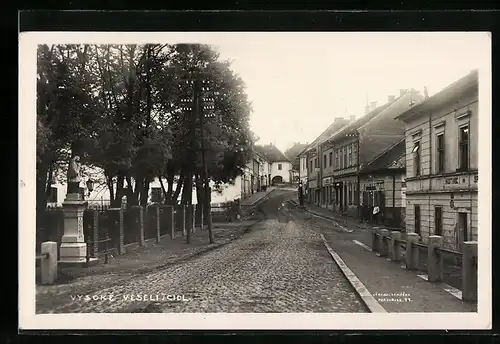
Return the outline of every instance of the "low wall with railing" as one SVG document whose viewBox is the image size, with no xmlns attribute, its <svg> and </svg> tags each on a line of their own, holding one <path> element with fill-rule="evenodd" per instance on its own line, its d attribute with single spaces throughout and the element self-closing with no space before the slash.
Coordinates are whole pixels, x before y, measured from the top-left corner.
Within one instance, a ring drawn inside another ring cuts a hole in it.
<svg viewBox="0 0 500 344">
<path fill-rule="evenodd" d="M 372 229 L 372 251 L 376 252 L 380 257 L 386 257 L 392 261 L 397 262 L 403 262 L 406 269 L 411 270 L 418 270 L 427 272 L 429 282 L 446 282 L 455 286 L 462 291 L 462 300 L 466 301 L 477 302 L 477 241 L 464 242 L 462 251 L 456 251 L 444 248 L 444 238 L 441 236 L 429 236 L 426 244 L 420 243 L 420 236 L 415 233 L 402 233 L 399 231 L 390 231 L 386 229 Z"/>
<path fill-rule="evenodd" d="M 206 225 L 205 216 L 202 205 L 169 205 L 153 204 L 146 207 L 138 206 L 125 206 L 118 208 L 106 208 L 100 207 L 85 209 L 83 216 L 84 239 L 87 244 L 87 262 L 94 261 L 104 257 L 105 264 L 111 255 L 123 254 L 138 247 L 144 246 L 151 242 L 159 242 L 162 237 L 167 236 L 173 239 L 179 236 L 186 236 L 187 229 L 195 232 L 196 228 L 204 229 Z M 55 251 L 54 255 L 58 257 L 62 237 L 64 233 L 64 214 L 62 208 L 48 208 L 37 227 L 36 238 L 36 251 L 39 255 L 44 242 L 54 242 Z M 213 223 L 234 221 L 240 218 L 241 208 L 239 202 L 228 202 L 221 204 L 213 204 L 211 208 Z M 37 259 L 38 265 L 42 259 Z"/>
</svg>

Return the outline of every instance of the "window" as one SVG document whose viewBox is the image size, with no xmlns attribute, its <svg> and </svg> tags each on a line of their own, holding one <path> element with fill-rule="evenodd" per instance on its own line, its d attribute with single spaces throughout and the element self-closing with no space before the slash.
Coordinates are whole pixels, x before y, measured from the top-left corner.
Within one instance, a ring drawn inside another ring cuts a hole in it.
<svg viewBox="0 0 500 344">
<path fill-rule="evenodd" d="M 47 202 L 50 203 L 57 203 L 57 188 L 55 187 L 51 187 L 50 189 L 49 196 Z"/>
<path fill-rule="evenodd" d="M 437 149 L 437 157 L 436 155 L 437 161 L 437 173 L 443 173 L 444 171 L 444 162 L 445 164 L 444 155 L 444 134 L 438 134 L 437 137 L 436 143 Z"/>
<path fill-rule="evenodd" d="M 414 155 L 414 170 L 415 176 L 420 176 L 421 174 L 421 170 L 420 151 L 420 142 L 415 142 L 414 145 L 412 152 Z"/>
<path fill-rule="evenodd" d="M 352 205 L 352 183 L 349 183 L 348 200 L 348 204 L 351 205 Z"/>
<path fill-rule="evenodd" d="M 84 194 L 85 196 L 84 189 L 83 187 L 79 187 L 79 192 L 81 199 L 84 199 Z"/>
<path fill-rule="evenodd" d="M 465 126 L 460 128 L 459 133 L 459 165 L 460 170 L 468 170 L 469 166 L 469 130 L 468 126 Z"/>
<path fill-rule="evenodd" d="M 332 161 L 333 159 L 332 158 L 333 152 L 329 152 L 329 164 L 330 168 L 332 165 Z"/>
<path fill-rule="evenodd" d="M 359 195 L 358 186 L 356 182 L 354 185 L 354 198 L 353 203 L 354 205 L 358 205 L 359 203 Z"/>
<path fill-rule="evenodd" d="M 415 220 L 414 224 L 415 233 L 420 235 L 421 228 L 420 221 L 420 207 L 419 205 L 415 205 L 414 208 L 414 214 Z"/>
<path fill-rule="evenodd" d="M 344 149 L 344 168 L 347 167 L 348 167 L 347 162 L 348 162 L 347 159 L 347 146 L 345 146 Z"/>
<path fill-rule="evenodd" d="M 349 148 L 349 157 L 348 166 L 352 166 L 352 145 L 350 145 Z"/>
<path fill-rule="evenodd" d="M 339 152 L 340 160 L 340 164 L 339 168 L 341 169 L 344 168 L 344 164 L 343 157 L 342 149 L 340 149 Z"/>
<path fill-rule="evenodd" d="M 440 206 L 435 206 L 434 212 L 435 228 L 435 235 L 442 236 L 442 207 Z"/>
<path fill-rule="evenodd" d="M 353 164 L 357 164 L 357 143 L 354 143 L 353 146 Z"/>
<path fill-rule="evenodd" d="M 338 169 L 340 168 L 339 159 L 339 149 L 336 149 L 335 156 L 335 168 Z"/>
<path fill-rule="evenodd" d="M 319 167 L 319 163 L 318 158 L 315 158 L 315 168 L 318 168 Z"/>
<path fill-rule="evenodd" d="M 323 157 L 323 167 L 326 167 L 327 165 L 327 157 L 326 153 Z"/>
<path fill-rule="evenodd" d="M 282 170 L 282 164 L 278 164 L 278 170 Z"/>
<path fill-rule="evenodd" d="M 468 230 L 467 217 L 467 213 L 462 212 L 458 213 L 458 221 L 459 229 L 461 236 L 461 240 L 460 247 L 462 243 L 466 241 L 470 241 L 470 237 L 469 236 L 470 234 Z"/>
<path fill-rule="evenodd" d="M 311 159 L 310 164 L 310 169 L 309 173 L 312 173 L 313 169 L 313 162 Z"/>
</svg>

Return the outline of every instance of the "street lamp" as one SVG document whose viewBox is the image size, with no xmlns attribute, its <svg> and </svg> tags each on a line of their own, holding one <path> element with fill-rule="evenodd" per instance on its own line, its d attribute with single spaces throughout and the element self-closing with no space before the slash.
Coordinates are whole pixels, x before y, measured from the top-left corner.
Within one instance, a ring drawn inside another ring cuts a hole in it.
<svg viewBox="0 0 500 344">
<path fill-rule="evenodd" d="M 90 196 L 91 192 L 94 190 L 94 182 L 93 180 L 89 178 L 86 183 L 86 184 L 88 191 L 88 195 L 86 196 Z"/>
</svg>

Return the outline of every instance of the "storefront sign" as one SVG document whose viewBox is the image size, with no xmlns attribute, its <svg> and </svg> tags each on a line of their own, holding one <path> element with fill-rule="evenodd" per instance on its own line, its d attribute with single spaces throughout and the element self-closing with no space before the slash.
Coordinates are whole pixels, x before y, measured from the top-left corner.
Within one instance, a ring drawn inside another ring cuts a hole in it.
<svg viewBox="0 0 500 344">
<path fill-rule="evenodd" d="M 333 179 L 332 177 L 328 177 L 323 179 L 323 184 L 326 186 L 331 185 L 333 183 Z"/>
</svg>

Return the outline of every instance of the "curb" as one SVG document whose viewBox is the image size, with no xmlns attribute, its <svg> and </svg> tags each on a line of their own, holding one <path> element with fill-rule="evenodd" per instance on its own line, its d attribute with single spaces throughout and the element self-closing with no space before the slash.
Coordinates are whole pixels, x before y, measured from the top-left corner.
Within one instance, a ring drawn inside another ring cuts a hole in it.
<svg viewBox="0 0 500 344">
<path fill-rule="evenodd" d="M 338 254 L 330 247 L 322 233 L 320 235 L 324 244 L 330 254 L 342 272 L 370 312 L 373 313 L 388 313 L 373 296 L 363 284 L 357 277 L 348 267 Z"/>
<path fill-rule="evenodd" d="M 304 211 L 310 215 L 326 220 L 331 221 L 338 227 L 343 231 L 347 233 L 351 233 L 354 231 L 349 229 L 339 224 L 336 219 L 331 218 L 321 215 L 318 214 L 309 210 L 305 209 Z"/>
</svg>

